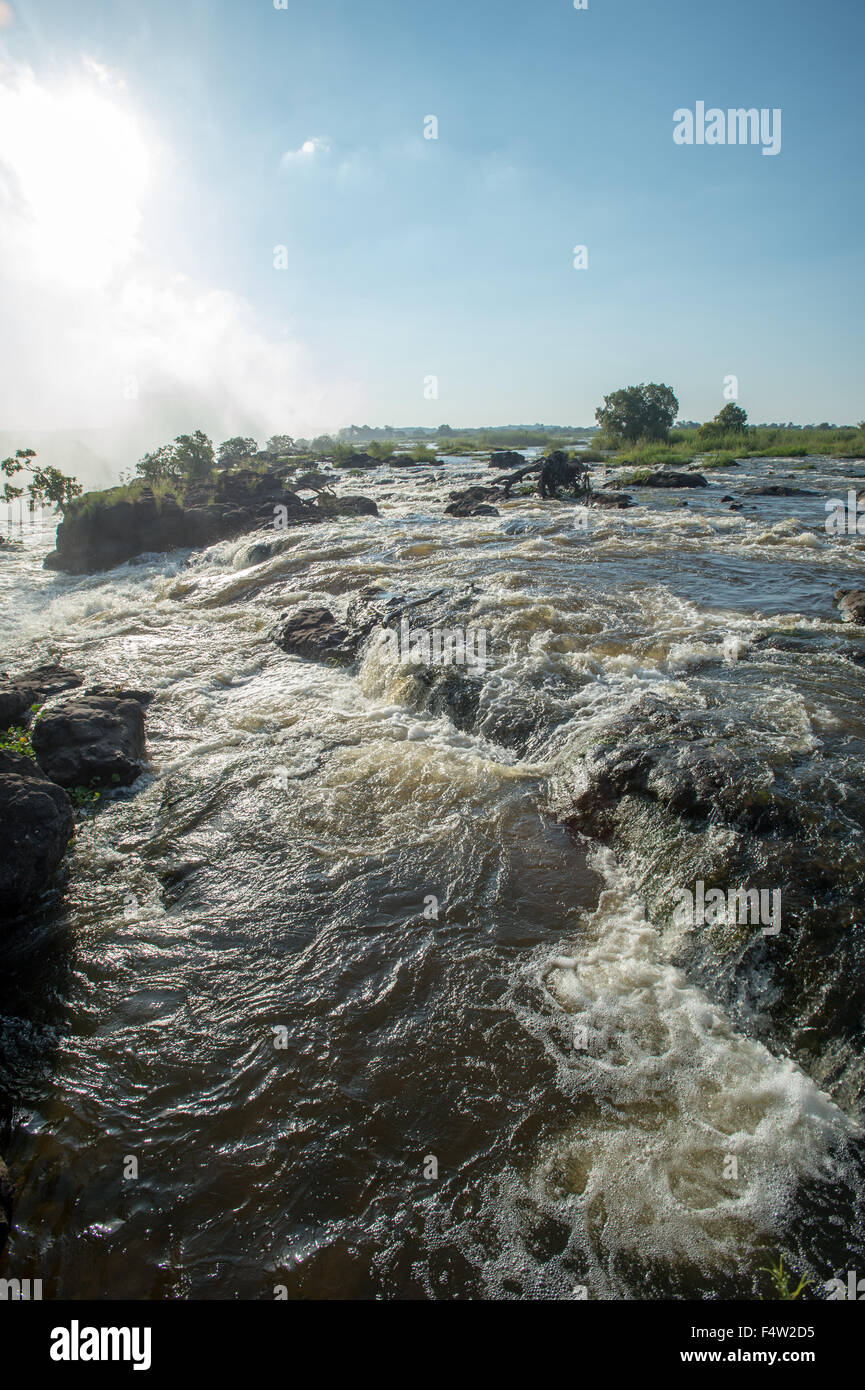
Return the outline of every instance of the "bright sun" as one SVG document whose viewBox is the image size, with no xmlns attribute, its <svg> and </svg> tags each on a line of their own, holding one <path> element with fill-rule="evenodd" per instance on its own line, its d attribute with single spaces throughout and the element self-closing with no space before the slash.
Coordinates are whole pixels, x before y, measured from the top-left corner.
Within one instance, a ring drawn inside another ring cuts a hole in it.
<svg viewBox="0 0 865 1390">
<path fill-rule="evenodd" d="M 93 65 L 93 82 L 51 89 L 38 85 L 30 73 L 22 75 L 12 84 L 0 83 L 0 200 L 9 202 L 20 252 L 44 275 L 75 289 L 102 286 L 134 253 L 141 216 L 141 201 L 148 182 L 150 158 L 136 121 L 108 88 L 103 74 Z"/>
</svg>

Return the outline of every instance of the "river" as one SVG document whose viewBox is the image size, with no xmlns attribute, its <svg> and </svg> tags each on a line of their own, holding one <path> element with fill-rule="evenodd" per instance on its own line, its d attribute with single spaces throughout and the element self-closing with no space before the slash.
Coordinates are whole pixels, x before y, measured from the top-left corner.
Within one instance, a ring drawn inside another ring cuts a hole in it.
<svg viewBox="0 0 865 1390">
<path fill-rule="evenodd" d="M 22 1187 L 3 1275 L 43 1279 L 44 1298 L 187 1299 L 360 1298 L 401 1299 L 750 1298 L 771 1289 L 764 1268 L 778 1260 L 818 1283 L 864 1265 L 861 1114 L 852 1042 L 834 1072 L 823 1052 L 813 1065 L 754 1004 L 762 982 L 686 964 L 668 922 L 653 920 L 653 892 L 676 872 L 646 844 L 643 860 L 564 829 L 558 816 L 585 743 L 649 694 L 683 709 L 713 709 L 769 764 L 813 768 L 845 794 L 843 824 L 821 791 L 827 825 L 851 855 L 838 892 L 860 883 L 865 632 L 840 625 L 832 591 L 864 582 L 865 540 L 826 535 L 824 502 L 857 485 L 857 464 L 837 460 L 752 462 L 709 475 L 710 488 L 637 494 L 639 507 L 591 512 L 584 529 L 570 504 L 520 496 L 475 520 L 442 516 L 448 490 L 495 477 L 477 461 L 455 458 L 440 467 L 381 468 L 347 487 L 375 498 L 382 514 L 278 533 L 269 558 L 250 565 L 251 538 L 132 563 L 109 573 L 76 579 L 40 568 L 52 536 L 32 534 L 0 557 L 1 649 L 10 672 L 53 658 L 98 681 L 149 690 L 147 774 L 79 825 L 63 892 L 5 941 L 0 987 L 0 1086 L 9 1126 L 5 1157 Z M 476 717 L 465 728 L 427 706 L 410 671 L 369 649 L 355 668 L 286 657 L 267 637 L 279 612 L 309 603 L 341 610 L 356 589 L 464 589 L 469 622 L 489 632 L 489 658 Z M 782 480 L 817 495 L 750 496 L 747 487 Z M 843 988 L 849 957 L 822 961 L 826 990 Z M 857 900 L 848 932 L 862 934 Z"/>
</svg>

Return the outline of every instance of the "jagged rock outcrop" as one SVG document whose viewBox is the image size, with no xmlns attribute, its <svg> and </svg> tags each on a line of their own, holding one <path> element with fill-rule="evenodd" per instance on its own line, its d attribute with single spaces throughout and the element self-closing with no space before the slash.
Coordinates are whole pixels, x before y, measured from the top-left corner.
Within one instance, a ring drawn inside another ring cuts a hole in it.
<svg viewBox="0 0 865 1390">
<path fill-rule="evenodd" d="M 0 752 L 0 823 L 3 827 L 0 843 L 0 918 L 14 916 L 39 896 L 50 881 L 60 864 L 74 829 L 74 815 L 68 794 L 48 778 L 32 759 L 22 754 Z"/>
<path fill-rule="evenodd" d="M 184 508 L 170 495 L 157 500 L 148 488 L 133 500 L 110 493 L 90 493 L 71 504 L 57 528 L 56 547 L 44 560 L 45 567 L 75 574 L 91 573 L 117 566 L 141 554 L 210 545 L 258 526 L 273 524 L 277 506 L 281 508 L 280 525 L 295 525 L 322 519 L 313 506 L 277 484 L 269 475 L 250 474 L 251 479 L 236 474 L 218 483 L 216 501 L 202 501 L 202 491 L 189 494 Z"/>
</svg>

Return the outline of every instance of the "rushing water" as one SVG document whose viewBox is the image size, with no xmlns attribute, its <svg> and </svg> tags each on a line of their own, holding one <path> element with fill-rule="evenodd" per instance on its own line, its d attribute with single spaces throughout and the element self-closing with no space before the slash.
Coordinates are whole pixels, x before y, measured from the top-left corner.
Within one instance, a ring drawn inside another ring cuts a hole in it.
<svg viewBox="0 0 865 1390">
<path fill-rule="evenodd" d="M 270 557 L 249 565 L 252 538 L 130 564 L 107 574 L 75 579 L 40 569 L 47 535 L 0 556 L 1 639 L 8 670 L 58 658 L 90 679 L 157 692 L 148 712 L 149 772 L 79 827 L 64 888 L 25 929 L 6 936 L 0 988 L 0 1079 L 12 1109 L 6 1158 L 23 1186 L 2 1274 L 43 1279 L 46 1297 L 271 1299 L 279 1285 L 292 1297 L 569 1298 L 583 1285 L 591 1298 L 750 1297 L 768 1286 L 761 1269 L 779 1256 L 817 1281 L 862 1264 L 860 1111 L 848 1085 L 830 1096 L 734 1000 L 677 967 L 669 931 L 646 912 L 647 886 L 664 871 L 566 833 L 555 817 L 553 790 L 586 738 L 648 690 L 684 706 L 712 702 L 772 725 L 766 751 L 857 758 L 865 751 L 863 636 L 839 626 L 832 590 L 863 582 L 863 541 L 825 535 L 823 502 L 856 485 L 857 465 L 823 460 L 807 472 L 784 460 L 712 473 L 709 490 L 645 494 L 631 511 L 593 511 L 583 531 L 568 504 L 515 497 L 495 518 L 444 518 L 446 491 L 491 476 L 479 463 L 455 459 L 442 468 L 379 469 L 356 488 L 377 499 L 382 515 L 277 533 Z M 401 592 L 471 585 L 468 621 L 489 631 L 490 661 L 472 728 L 431 712 L 410 672 L 371 647 L 353 669 L 288 658 L 267 637 L 279 612 L 311 602 L 342 611 L 351 593 L 373 582 Z M 742 484 L 780 480 L 815 489 L 817 496 L 746 497 Z M 818 639 L 813 650 L 792 640 L 764 661 L 759 640 L 779 630 Z M 746 503 L 739 513 L 721 503 L 728 491 Z"/>
</svg>

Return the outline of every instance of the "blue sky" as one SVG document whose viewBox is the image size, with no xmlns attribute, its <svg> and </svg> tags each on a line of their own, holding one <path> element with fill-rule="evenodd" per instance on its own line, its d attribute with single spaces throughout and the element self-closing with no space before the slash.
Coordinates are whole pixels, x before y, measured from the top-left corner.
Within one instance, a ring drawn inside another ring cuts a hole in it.
<svg viewBox="0 0 865 1390">
<path fill-rule="evenodd" d="M 133 427 L 135 438 L 203 424 L 215 432 L 336 429 L 346 424 L 590 423 L 603 393 L 634 381 L 663 380 L 676 389 L 684 418 L 705 419 L 722 407 L 724 376 L 737 375 L 740 401 L 754 420 L 855 421 L 865 416 L 862 363 L 863 235 L 861 72 L 865 9 L 846 0 L 717 0 L 591 0 L 585 12 L 566 0 L 364 0 L 289 0 L 285 11 L 264 0 L 11 0 L 0 33 L 0 77 L 50 93 L 92 80 L 140 141 L 147 176 L 106 211 L 119 155 L 109 147 L 94 203 L 97 239 L 113 221 L 134 226 L 102 279 L 54 271 L 54 296 L 33 266 L 23 265 L 15 301 L 22 325 L 1 406 L 9 428 Z M 782 151 L 775 158 L 754 147 L 678 147 L 672 140 L 674 110 L 706 106 L 782 108 Z M 109 371 L 120 362 L 135 381 L 135 399 L 118 406 Z M 5 194 L 27 200 L 26 141 Z M 80 215 L 72 236 L 72 258 L 89 233 Z M 588 247 L 588 270 L 572 268 L 574 245 Z M 422 138 L 427 115 L 439 119 L 439 139 Z M 28 250 L 21 238 L 3 257 L 7 267 Z M 90 352 L 93 379 L 71 388 Z M 287 270 L 272 265 L 276 245 L 286 246 Z M 423 396 L 427 377 L 438 378 L 438 400 Z M 46 361 L 57 391 L 45 392 Z M 27 209 L 13 208 L 20 234 Z"/>
</svg>

